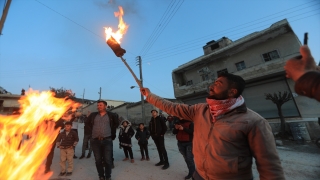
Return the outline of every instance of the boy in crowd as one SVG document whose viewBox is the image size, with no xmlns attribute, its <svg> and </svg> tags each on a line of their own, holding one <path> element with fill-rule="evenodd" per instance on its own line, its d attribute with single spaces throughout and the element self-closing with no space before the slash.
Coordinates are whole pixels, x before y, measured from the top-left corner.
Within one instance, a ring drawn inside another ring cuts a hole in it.
<svg viewBox="0 0 320 180">
<path fill-rule="evenodd" d="M 123 148 L 125 156 L 125 159 L 122 160 L 125 161 L 129 160 L 129 158 L 128 153 L 129 153 L 131 161 L 131 163 L 134 163 L 134 159 L 133 156 L 131 139 L 134 134 L 134 130 L 132 129 L 131 124 L 128 120 L 123 120 L 120 127 L 119 136 L 120 148 Z"/>
<path fill-rule="evenodd" d="M 73 146 L 74 148 L 77 144 L 79 140 L 78 135 L 75 131 L 71 131 L 72 122 L 66 122 L 65 125 L 65 130 L 59 134 L 58 138 L 57 139 L 57 148 L 60 148 L 60 159 L 61 173 L 58 175 L 61 176 L 67 175 L 68 176 L 72 175 L 73 165 L 73 161 L 74 151 Z M 66 171 L 66 160 L 68 163 L 67 173 Z"/>
<path fill-rule="evenodd" d="M 148 140 L 150 137 L 150 132 L 146 129 L 148 128 L 144 127 L 144 123 L 140 123 L 138 129 L 137 127 L 135 137 L 138 141 L 138 143 L 140 147 L 141 157 L 142 155 L 141 161 L 145 160 L 145 158 L 148 162 L 150 160 L 148 152 Z"/>
</svg>

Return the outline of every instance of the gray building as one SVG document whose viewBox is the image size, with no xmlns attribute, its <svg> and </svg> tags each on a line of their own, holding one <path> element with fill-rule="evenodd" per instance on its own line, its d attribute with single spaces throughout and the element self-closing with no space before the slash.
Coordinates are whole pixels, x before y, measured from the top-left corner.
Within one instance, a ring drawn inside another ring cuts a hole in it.
<svg viewBox="0 0 320 180">
<path fill-rule="evenodd" d="M 284 67 L 286 60 L 299 55 L 299 50 L 301 43 L 286 19 L 273 24 L 268 28 L 258 32 L 255 32 L 235 41 L 233 41 L 225 37 L 215 41 L 210 41 L 203 47 L 204 55 L 190 61 L 173 70 L 172 74 L 174 91 L 175 97 L 187 104 L 192 104 L 204 102 L 207 95 L 208 86 L 215 80 L 220 72 L 226 72 L 239 75 L 245 79 L 246 85 L 243 95 L 247 106 L 272 122 L 279 123 L 277 107 L 269 100 L 265 100 L 265 93 L 273 93 L 281 91 L 287 91 L 293 94 L 293 99 L 282 106 L 283 113 L 286 118 L 287 122 L 293 121 L 310 121 L 314 123 L 320 115 L 319 109 L 320 103 L 312 99 L 302 96 L 297 95 L 294 91 L 294 82 L 290 79 L 286 79 L 285 74 Z M 273 131 L 277 131 L 276 127 Z"/>
</svg>

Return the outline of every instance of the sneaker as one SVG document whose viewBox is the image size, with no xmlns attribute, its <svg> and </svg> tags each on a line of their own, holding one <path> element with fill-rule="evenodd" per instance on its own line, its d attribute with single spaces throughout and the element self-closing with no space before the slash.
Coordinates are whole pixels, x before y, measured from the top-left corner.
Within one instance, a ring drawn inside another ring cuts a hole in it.
<svg viewBox="0 0 320 180">
<path fill-rule="evenodd" d="M 103 177 L 99 177 L 99 180 L 105 180 L 105 178 Z"/>
<path fill-rule="evenodd" d="M 72 172 L 68 172 L 67 171 L 66 176 L 71 176 L 72 174 Z"/>
<path fill-rule="evenodd" d="M 90 158 L 91 157 L 91 153 L 88 153 L 87 157 L 85 158 Z"/>
<path fill-rule="evenodd" d="M 83 159 L 85 156 L 83 153 L 79 158 L 79 159 Z"/>
<path fill-rule="evenodd" d="M 134 159 L 131 159 L 131 163 L 134 163 Z"/>
<path fill-rule="evenodd" d="M 145 159 L 148 161 L 150 161 L 150 158 L 148 157 Z"/>
<path fill-rule="evenodd" d="M 161 168 L 164 170 L 169 168 L 169 163 L 165 163 L 163 167 Z"/>
<path fill-rule="evenodd" d="M 74 155 L 73 157 L 74 159 L 78 158 L 78 157 Z"/>
<path fill-rule="evenodd" d="M 125 161 L 130 160 L 128 158 L 124 158 L 123 161 Z"/>
<path fill-rule="evenodd" d="M 160 166 L 166 164 L 162 161 L 161 161 L 156 164 L 154 165 L 156 166 Z"/>
<path fill-rule="evenodd" d="M 60 172 L 59 176 L 64 176 L 66 173 L 67 172 Z"/>
<path fill-rule="evenodd" d="M 139 160 L 144 161 L 145 159 L 145 157 L 144 156 Z"/>
</svg>

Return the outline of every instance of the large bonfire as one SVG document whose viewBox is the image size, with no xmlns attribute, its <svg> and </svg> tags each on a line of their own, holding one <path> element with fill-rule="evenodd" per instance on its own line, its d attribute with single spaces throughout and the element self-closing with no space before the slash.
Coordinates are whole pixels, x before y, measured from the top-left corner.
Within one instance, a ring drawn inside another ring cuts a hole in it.
<svg viewBox="0 0 320 180">
<path fill-rule="evenodd" d="M 78 104 L 70 100 L 55 98 L 53 92 L 49 91 L 40 93 L 36 91 L 29 90 L 29 92 L 19 100 L 20 108 L 18 115 L 0 115 L 0 180 L 16 180 L 21 179 L 25 180 L 38 179 L 44 180 L 49 178 L 53 173 L 44 174 L 44 167 L 43 163 L 50 150 L 51 146 L 59 131 L 59 129 L 54 129 L 55 122 L 67 111 L 71 109 L 75 110 Z"/>
</svg>

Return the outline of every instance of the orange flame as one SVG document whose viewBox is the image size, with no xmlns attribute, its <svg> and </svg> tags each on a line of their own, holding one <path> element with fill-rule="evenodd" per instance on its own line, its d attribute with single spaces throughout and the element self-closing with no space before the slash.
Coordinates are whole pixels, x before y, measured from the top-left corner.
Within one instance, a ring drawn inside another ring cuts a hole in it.
<svg viewBox="0 0 320 180">
<path fill-rule="evenodd" d="M 14 115 L 6 116 L 0 115 L 0 179 L 10 180 L 25 179 L 23 180 L 40 179 L 48 179 L 53 173 L 44 174 L 44 166 L 42 164 L 50 150 L 53 143 L 60 129 L 55 130 L 54 127 L 55 123 L 67 110 L 71 108 L 74 110 L 79 104 L 69 100 L 55 98 L 53 92 L 49 91 L 40 93 L 35 91 L 29 90 L 29 92 L 19 100 L 21 106 L 20 115 Z"/>
<path fill-rule="evenodd" d="M 119 20 L 118 29 L 115 33 L 113 32 L 111 27 L 105 27 L 106 38 L 106 42 L 112 36 L 118 43 L 122 43 L 120 41 L 125 33 L 126 33 L 129 26 L 124 22 L 122 17 L 124 14 L 124 12 L 121 6 L 119 6 L 119 12 L 116 12 L 114 13 L 115 17 L 119 17 Z"/>
</svg>

